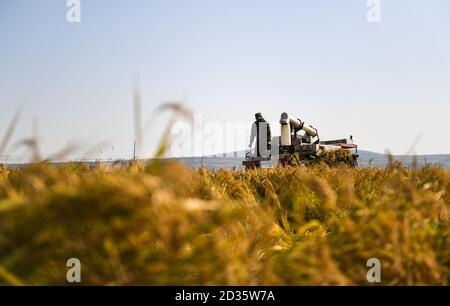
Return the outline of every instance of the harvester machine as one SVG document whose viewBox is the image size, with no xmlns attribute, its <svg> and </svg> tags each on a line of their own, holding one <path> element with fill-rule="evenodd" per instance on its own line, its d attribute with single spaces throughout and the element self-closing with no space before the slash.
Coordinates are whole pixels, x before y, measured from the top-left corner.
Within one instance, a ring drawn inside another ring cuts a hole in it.
<svg viewBox="0 0 450 306">
<path fill-rule="evenodd" d="M 335 154 L 334 161 L 346 163 L 350 166 L 357 166 L 358 153 L 357 151 L 358 147 L 353 142 L 353 138 L 351 135 L 348 139 L 326 140 L 324 141 L 320 140 L 318 130 L 312 126 L 297 118 L 289 115 L 283 112 L 279 121 L 281 134 L 279 138 L 278 155 L 278 165 L 283 167 L 290 166 L 299 166 L 303 164 L 313 163 L 323 160 L 325 156 L 330 156 L 330 152 L 339 150 L 339 154 Z M 261 167 L 261 162 L 270 160 L 272 156 L 262 157 L 257 157 L 247 154 L 246 159 L 243 163 L 247 170 Z"/>
<path fill-rule="evenodd" d="M 286 113 L 282 113 L 280 118 L 281 132 L 279 148 L 279 165 L 284 166 L 295 166 L 307 162 L 320 161 L 327 152 L 341 150 L 346 153 L 337 156 L 337 161 L 343 162 L 351 166 L 357 166 L 357 145 L 353 143 L 353 137 L 351 136 L 347 139 L 328 140 L 320 141 L 318 130 L 299 119 L 291 116 Z"/>
</svg>

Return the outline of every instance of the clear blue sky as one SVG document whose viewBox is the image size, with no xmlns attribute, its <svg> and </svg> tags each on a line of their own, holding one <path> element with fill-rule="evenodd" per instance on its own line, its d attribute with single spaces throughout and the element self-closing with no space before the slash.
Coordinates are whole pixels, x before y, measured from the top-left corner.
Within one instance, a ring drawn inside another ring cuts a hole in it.
<svg viewBox="0 0 450 306">
<path fill-rule="evenodd" d="M 322 138 L 340 138 L 353 134 L 361 148 L 379 152 L 389 149 L 396 154 L 405 154 L 417 138 L 416 153 L 450 153 L 450 44 L 450 0 L 382 0 L 382 23 L 370 24 L 366 19 L 366 0 L 329 1 L 271 0 L 136 0 L 130 1 L 108 0 L 81 0 L 82 23 L 74 24 L 66 22 L 66 0 L 0 0 L 0 136 L 4 132 L 16 108 L 21 107 L 22 115 L 12 143 L 31 135 L 33 118 L 38 118 L 41 144 L 43 153 L 52 153 L 75 139 L 89 140 L 91 144 L 107 139 L 118 153 L 129 154 L 133 137 L 132 78 L 139 73 L 144 119 L 148 118 L 159 103 L 172 99 L 183 99 L 191 109 L 214 121 L 250 121 L 256 111 L 261 111 L 269 121 L 277 121 L 281 112 L 286 111 L 309 122 L 318 128 Z M 152 131 L 146 133 L 146 149 L 152 147 L 166 116 L 155 120 Z M 22 150 L 11 147 L 7 154 L 23 154 Z"/>
</svg>

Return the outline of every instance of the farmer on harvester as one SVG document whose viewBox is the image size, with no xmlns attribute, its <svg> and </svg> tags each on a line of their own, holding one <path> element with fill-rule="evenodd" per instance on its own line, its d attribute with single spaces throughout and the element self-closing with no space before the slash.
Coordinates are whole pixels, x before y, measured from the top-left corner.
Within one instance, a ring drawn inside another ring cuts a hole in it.
<svg viewBox="0 0 450 306">
<path fill-rule="evenodd" d="M 253 143 L 256 137 L 256 157 L 270 157 L 271 145 L 271 132 L 269 123 L 262 117 L 261 113 L 256 113 L 255 116 L 256 121 L 253 123 L 251 131 L 250 142 L 249 147 L 251 151 Z"/>
</svg>

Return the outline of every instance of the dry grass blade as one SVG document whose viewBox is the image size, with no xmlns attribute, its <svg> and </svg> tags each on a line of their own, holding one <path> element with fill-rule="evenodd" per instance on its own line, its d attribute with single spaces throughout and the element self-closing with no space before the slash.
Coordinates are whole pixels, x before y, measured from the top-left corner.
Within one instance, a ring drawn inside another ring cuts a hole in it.
<svg viewBox="0 0 450 306">
<path fill-rule="evenodd" d="M 169 110 L 180 116 L 184 117 L 191 120 L 193 117 L 193 113 L 180 102 L 176 101 L 170 101 L 165 103 L 164 103 L 159 106 L 158 109 L 161 112 Z"/>
<path fill-rule="evenodd" d="M 2 279 L 8 284 L 14 286 L 24 286 L 25 284 L 19 279 L 14 275 L 6 269 L 0 265 L 0 279 Z"/>
<path fill-rule="evenodd" d="M 2 156 L 2 155 L 6 149 L 7 146 L 13 134 L 19 120 L 20 114 L 20 110 L 17 110 L 14 115 L 9 125 L 7 130 L 2 139 L 0 143 L 0 156 Z"/>
<path fill-rule="evenodd" d="M 138 77 L 137 76 L 134 82 L 133 95 L 134 127 L 134 133 L 135 141 L 139 147 L 142 143 L 142 125 L 141 100 Z"/>
<path fill-rule="evenodd" d="M 79 146 L 77 144 L 71 143 L 64 148 L 52 155 L 49 159 L 49 160 L 56 161 L 65 161 L 69 155 L 74 153 L 78 150 Z"/>
<path fill-rule="evenodd" d="M 404 155 L 413 155 L 415 151 L 415 149 L 417 145 L 421 139 L 422 135 L 422 132 L 420 132 L 414 139 L 412 143 L 408 149 L 405 153 Z"/>
<path fill-rule="evenodd" d="M 168 102 L 159 106 L 158 109 L 159 112 L 167 111 L 167 110 L 172 112 L 172 115 L 165 128 L 156 152 L 154 157 L 158 159 L 164 157 L 165 154 L 170 144 L 170 133 L 173 125 L 176 121 L 176 118 L 179 116 L 187 118 L 191 120 L 193 116 L 192 112 L 188 109 L 180 102 Z"/>
<path fill-rule="evenodd" d="M 42 158 L 40 152 L 38 143 L 36 139 L 32 138 L 28 139 L 25 139 L 19 142 L 18 145 L 19 146 L 23 146 L 27 147 L 31 151 L 32 157 L 32 162 L 37 162 L 42 161 Z"/>
</svg>

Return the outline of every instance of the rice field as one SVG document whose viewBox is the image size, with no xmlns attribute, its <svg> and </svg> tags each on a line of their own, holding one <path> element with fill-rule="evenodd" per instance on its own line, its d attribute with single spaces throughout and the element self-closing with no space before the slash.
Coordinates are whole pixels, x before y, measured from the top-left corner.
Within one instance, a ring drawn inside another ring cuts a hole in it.
<svg viewBox="0 0 450 306">
<path fill-rule="evenodd" d="M 439 167 L 407 168 L 393 161 L 387 168 L 351 168 L 343 165 L 331 166 L 323 164 L 294 168 L 279 168 L 245 171 L 190 169 L 175 162 L 155 162 L 148 164 L 135 163 L 124 166 L 98 165 L 91 167 L 80 164 L 56 166 L 44 162 L 17 169 L 0 168 L 0 285 L 66 285 L 66 260 L 77 257 L 81 263 L 82 284 L 111 285 L 373 285 L 366 280 L 368 258 L 378 258 L 381 263 L 381 285 L 447 285 L 450 280 L 450 233 L 449 220 L 450 198 L 450 171 Z"/>
</svg>

